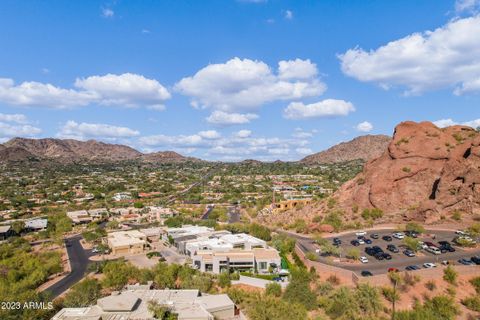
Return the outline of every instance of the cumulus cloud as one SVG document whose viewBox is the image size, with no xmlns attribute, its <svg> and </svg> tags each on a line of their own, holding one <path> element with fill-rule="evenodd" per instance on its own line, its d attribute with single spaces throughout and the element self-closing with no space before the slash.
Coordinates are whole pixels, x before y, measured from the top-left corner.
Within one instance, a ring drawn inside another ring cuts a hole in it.
<svg viewBox="0 0 480 320">
<path fill-rule="evenodd" d="M 309 138 L 313 136 L 315 132 L 311 131 L 305 131 L 301 128 L 295 128 L 294 133 L 292 135 L 293 137 L 298 138 Z"/>
<path fill-rule="evenodd" d="M 480 0 L 456 0 L 455 5 L 455 10 L 457 13 L 468 12 L 477 12 L 480 7 Z"/>
<path fill-rule="evenodd" d="M 453 88 L 456 95 L 472 92 L 480 92 L 480 41 L 477 40 L 480 33 L 480 15 L 454 20 L 439 28 L 421 33 L 415 33 L 389 43 L 374 50 L 366 51 L 360 48 L 351 49 L 339 56 L 342 70 L 345 74 L 365 82 L 374 82 L 386 89 L 397 86 L 406 87 L 406 94 L 419 94 L 425 91 L 446 88 Z"/>
<path fill-rule="evenodd" d="M 342 100 L 330 99 L 325 100 L 310 104 L 305 104 L 301 102 L 293 102 L 288 105 L 284 110 L 284 117 L 288 119 L 296 120 L 301 119 L 305 119 L 321 117 L 328 117 L 345 116 L 350 113 L 355 111 L 353 104 L 347 101 Z"/>
<path fill-rule="evenodd" d="M 175 85 L 176 90 L 185 95 L 191 97 L 192 106 L 208 108 L 230 113 L 248 110 L 255 110 L 267 103 L 275 101 L 296 100 L 321 95 L 326 89 L 326 85 L 315 77 L 316 73 L 311 70 L 315 65 L 308 60 L 304 61 L 298 59 L 294 61 L 279 61 L 282 70 L 275 73 L 265 62 L 247 59 L 234 58 L 224 63 L 208 65 L 200 70 L 193 76 L 184 78 Z"/>
<path fill-rule="evenodd" d="M 203 138 L 208 139 L 217 139 L 221 137 L 220 133 L 215 130 L 208 130 L 204 131 L 201 131 L 197 134 Z"/>
<path fill-rule="evenodd" d="M 142 137 L 138 139 L 140 145 L 143 150 L 166 149 L 176 150 L 181 153 L 185 153 L 186 151 L 199 150 L 203 153 L 202 157 L 218 159 L 220 155 L 221 160 L 234 160 L 234 157 L 245 159 L 250 157 L 263 160 L 275 160 L 281 157 L 284 159 L 295 160 L 304 155 L 307 151 L 309 142 L 307 139 L 299 138 L 259 137 L 253 135 L 251 131 L 246 129 L 231 133 L 229 136 L 222 136 L 212 133 L 205 134 L 210 131 L 201 131 L 197 133 L 189 135 L 166 135 L 162 134 Z"/>
<path fill-rule="evenodd" d="M 87 106 L 94 103 L 102 105 L 122 106 L 129 107 L 146 106 L 153 107 L 162 105 L 163 102 L 171 97 L 167 89 L 160 84 L 157 80 L 148 79 L 140 75 L 126 73 L 119 75 L 109 74 L 102 76 L 94 76 L 78 79 L 75 82 L 76 89 L 69 89 L 58 87 L 48 83 L 32 82 L 26 82 L 16 85 L 12 79 L 4 78 L 0 78 L 0 102 L 10 105 L 19 106 L 37 106 L 55 108 L 66 108 Z"/>
<path fill-rule="evenodd" d="M 468 126 L 473 128 L 477 128 L 480 127 L 480 119 L 470 120 L 472 121 L 460 122 L 456 122 L 450 118 L 448 119 L 444 119 L 438 120 L 433 122 L 436 126 L 442 128 L 455 125 L 461 125 Z"/>
<path fill-rule="evenodd" d="M 370 122 L 366 121 L 359 123 L 356 127 L 357 130 L 361 132 L 369 132 L 373 130 L 373 126 Z"/>
<path fill-rule="evenodd" d="M 298 154 L 303 155 L 308 155 L 313 154 L 313 153 L 312 149 L 308 148 L 297 148 L 296 151 Z"/>
<path fill-rule="evenodd" d="M 246 138 L 251 136 L 252 132 L 253 131 L 242 129 L 244 130 L 240 130 L 234 134 L 236 136 L 234 137 L 241 138 Z"/>
<path fill-rule="evenodd" d="M 237 113 L 229 113 L 221 111 L 214 111 L 211 115 L 206 118 L 207 122 L 216 125 L 224 126 L 231 125 L 245 124 L 250 122 L 250 121 L 258 118 L 258 115 L 250 113 L 243 114 Z"/>
<path fill-rule="evenodd" d="M 138 136 L 140 133 L 127 127 L 113 126 L 114 125 L 95 123 L 78 123 L 72 120 L 65 123 L 60 129 L 57 136 L 61 138 L 68 138 L 82 140 L 93 138 L 103 139 L 122 138 L 126 138 Z"/>
<path fill-rule="evenodd" d="M 0 113 L 0 140 L 4 141 L 14 137 L 20 136 L 25 137 L 33 137 L 37 135 L 43 131 L 39 128 L 35 127 L 28 124 L 28 121 L 26 116 L 22 114 L 6 114 Z"/>
</svg>

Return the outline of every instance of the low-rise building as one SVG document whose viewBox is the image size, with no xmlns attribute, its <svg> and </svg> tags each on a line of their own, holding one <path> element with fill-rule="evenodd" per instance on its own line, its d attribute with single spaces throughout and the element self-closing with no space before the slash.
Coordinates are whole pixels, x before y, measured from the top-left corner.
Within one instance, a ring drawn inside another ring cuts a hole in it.
<svg viewBox="0 0 480 320">
<path fill-rule="evenodd" d="M 147 237 L 144 233 L 137 230 L 130 230 L 128 231 L 121 231 L 109 233 L 107 237 L 107 243 L 111 250 L 112 254 L 117 255 L 142 253 L 147 245 Z"/>
<path fill-rule="evenodd" d="M 1 226 L 0 227 L 0 240 L 5 240 L 10 237 L 14 235 L 15 233 L 12 229 L 10 225 L 3 225 Z"/>
<path fill-rule="evenodd" d="M 47 229 L 48 221 L 47 219 L 33 219 L 31 220 L 25 221 L 25 229 L 29 231 L 39 231 Z"/>
<path fill-rule="evenodd" d="M 210 295 L 201 295 L 198 290 L 165 290 L 134 290 L 124 291 L 120 293 L 114 293 L 110 296 L 103 298 L 97 300 L 97 304 L 93 306 L 82 308 L 62 308 L 51 320 L 78 320 L 121 319 L 126 320 L 155 319 L 153 314 L 149 309 L 149 304 L 154 303 L 169 308 L 173 313 L 177 314 L 179 320 L 233 320 L 238 312 L 233 302 L 226 294 Z"/>
</svg>

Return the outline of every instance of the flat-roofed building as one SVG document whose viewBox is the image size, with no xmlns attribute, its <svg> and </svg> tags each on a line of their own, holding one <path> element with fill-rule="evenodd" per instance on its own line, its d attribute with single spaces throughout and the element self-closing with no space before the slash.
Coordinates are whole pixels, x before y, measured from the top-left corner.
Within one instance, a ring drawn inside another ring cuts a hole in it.
<svg viewBox="0 0 480 320">
<path fill-rule="evenodd" d="M 244 233 L 241 233 L 237 234 L 230 234 L 221 236 L 220 239 L 228 243 L 232 244 L 233 248 L 238 248 L 248 250 L 250 250 L 254 248 L 266 248 L 267 246 L 266 242 L 265 241 Z"/>
<path fill-rule="evenodd" d="M 128 231 L 123 231 L 113 232 L 108 234 L 107 239 L 108 245 L 114 255 L 131 254 L 139 253 L 143 252 L 145 247 L 147 243 L 147 236 L 143 233 L 137 230 L 130 230 Z"/>
<path fill-rule="evenodd" d="M 62 308 L 51 320 L 94 320 L 106 319 L 110 320 L 117 319 L 128 320 L 155 319 L 153 314 L 149 309 L 149 303 L 154 302 L 168 308 L 174 313 L 178 315 L 178 320 L 225 320 L 234 319 L 236 311 L 235 303 L 225 294 L 213 295 L 200 295 L 199 290 L 170 290 L 135 290 L 125 291 L 103 298 L 97 300 L 97 305 L 84 308 Z"/>
</svg>

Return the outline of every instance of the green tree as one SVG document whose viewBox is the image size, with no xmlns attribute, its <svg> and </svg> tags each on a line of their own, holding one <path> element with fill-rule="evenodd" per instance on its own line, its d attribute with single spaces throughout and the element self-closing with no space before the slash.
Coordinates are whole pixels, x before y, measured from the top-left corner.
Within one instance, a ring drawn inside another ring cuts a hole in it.
<svg viewBox="0 0 480 320">
<path fill-rule="evenodd" d="M 422 234 L 425 232 L 425 228 L 420 224 L 414 222 L 410 222 L 406 224 L 405 229 L 409 231 L 413 231 L 417 233 Z"/>
<path fill-rule="evenodd" d="M 154 315 L 155 319 L 166 320 L 174 320 L 178 319 L 178 314 L 174 313 L 170 307 L 165 305 L 159 304 L 158 302 L 154 301 L 149 301 L 148 304 L 148 310 Z"/>
<path fill-rule="evenodd" d="M 221 288 L 231 287 L 231 281 L 230 276 L 228 272 L 222 272 L 218 277 L 218 283 Z"/>
<path fill-rule="evenodd" d="M 267 284 L 265 294 L 277 297 L 280 297 L 282 293 L 282 288 L 280 284 L 275 282 L 270 282 L 272 283 Z"/>
<path fill-rule="evenodd" d="M 304 269 L 299 268 L 292 270 L 291 275 L 291 281 L 287 286 L 283 298 L 287 301 L 294 303 L 298 303 L 303 305 L 307 310 L 313 310 L 316 306 L 316 295 L 310 288 L 311 275 Z"/>
<path fill-rule="evenodd" d="M 102 284 L 104 287 L 109 288 L 116 290 L 120 290 L 127 284 L 129 279 L 137 272 L 136 268 L 131 265 L 123 260 L 116 261 L 111 261 L 107 262 L 103 269 L 104 278 Z"/>
<path fill-rule="evenodd" d="M 66 295 L 63 303 L 65 307 L 73 308 L 78 307 L 84 307 L 92 305 L 96 303 L 97 299 L 99 299 L 101 295 L 101 286 L 98 280 L 93 278 L 86 278 L 72 287 Z"/>
<path fill-rule="evenodd" d="M 415 252 L 417 252 L 419 248 L 419 240 L 416 239 L 411 237 L 405 237 L 403 240 L 403 244 L 409 249 Z"/>
</svg>

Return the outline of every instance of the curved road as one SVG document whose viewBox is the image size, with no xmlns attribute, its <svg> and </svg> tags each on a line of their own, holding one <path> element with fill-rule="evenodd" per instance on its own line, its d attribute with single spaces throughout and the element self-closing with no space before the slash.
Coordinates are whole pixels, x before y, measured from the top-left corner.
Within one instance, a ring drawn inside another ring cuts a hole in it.
<svg viewBox="0 0 480 320">
<path fill-rule="evenodd" d="M 48 292 L 55 298 L 63 293 L 83 278 L 85 274 L 89 260 L 90 252 L 83 249 L 80 243 L 81 236 L 77 235 L 68 239 L 69 243 L 69 246 L 67 246 L 67 252 L 70 260 L 71 268 L 71 272 L 66 276 L 62 279 L 44 291 Z"/>
</svg>

